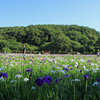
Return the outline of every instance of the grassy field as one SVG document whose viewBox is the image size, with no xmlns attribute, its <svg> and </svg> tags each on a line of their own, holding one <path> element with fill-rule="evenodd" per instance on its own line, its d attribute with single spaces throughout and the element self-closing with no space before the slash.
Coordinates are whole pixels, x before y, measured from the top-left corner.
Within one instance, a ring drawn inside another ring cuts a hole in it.
<svg viewBox="0 0 100 100">
<path fill-rule="evenodd" d="M 22 54 L 12 54 L 8 55 L 0 54 L 0 100 L 100 100 L 100 58 L 94 55 L 35 55 L 27 54 L 26 57 L 26 62 L 23 58 Z"/>
</svg>

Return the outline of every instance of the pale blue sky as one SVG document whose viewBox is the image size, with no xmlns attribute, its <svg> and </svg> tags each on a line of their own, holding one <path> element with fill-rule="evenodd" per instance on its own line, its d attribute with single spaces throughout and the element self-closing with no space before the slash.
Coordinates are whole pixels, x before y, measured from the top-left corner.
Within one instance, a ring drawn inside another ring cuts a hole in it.
<svg viewBox="0 0 100 100">
<path fill-rule="evenodd" d="M 40 24 L 54 24 L 67 25 L 71 25 L 73 24 L 81 26 L 86 26 L 90 28 L 94 28 L 96 30 L 100 32 L 100 0 L 0 0 L 0 27 L 20 26 L 36 25 Z"/>
</svg>

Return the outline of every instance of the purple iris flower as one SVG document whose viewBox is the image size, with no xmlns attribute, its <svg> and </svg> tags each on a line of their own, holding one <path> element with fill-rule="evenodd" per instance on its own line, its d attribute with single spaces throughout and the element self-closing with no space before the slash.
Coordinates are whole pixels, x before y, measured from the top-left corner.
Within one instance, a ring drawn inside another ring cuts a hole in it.
<svg viewBox="0 0 100 100">
<path fill-rule="evenodd" d="M 79 71 L 82 72 L 82 70 Z"/>
<path fill-rule="evenodd" d="M 21 71 L 18 71 L 18 73 L 21 73 Z"/>
<path fill-rule="evenodd" d="M 35 80 L 35 82 L 40 88 L 43 84 L 44 83 L 46 82 L 49 86 L 50 82 L 52 82 L 52 78 L 49 76 L 47 76 L 43 78 L 39 78 Z"/>
<path fill-rule="evenodd" d="M 63 68 L 64 71 L 65 69 L 68 73 L 69 70 L 67 68 Z"/>
<path fill-rule="evenodd" d="M 55 62 L 55 60 L 52 61 Z"/>
<path fill-rule="evenodd" d="M 90 63 L 90 60 L 86 61 Z"/>
<path fill-rule="evenodd" d="M 58 83 L 58 79 L 57 79 L 53 82 Z"/>
<path fill-rule="evenodd" d="M 100 82 L 100 79 L 97 78 L 97 81 Z"/>
<path fill-rule="evenodd" d="M 35 82 L 40 88 L 42 86 L 45 81 L 43 78 L 39 78 L 35 80 Z"/>
<path fill-rule="evenodd" d="M 61 67 L 63 66 L 62 64 Z"/>
<path fill-rule="evenodd" d="M 83 73 L 83 75 L 86 81 L 87 79 L 88 81 L 89 75 L 90 74 L 84 75 Z"/>
<path fill-rule="evenodd" d="M 65 75 L 63 76 L 65 77 L 69 77 L 71 76 L 67 74 Z"/>
<path fill-rule="evenodd" d="M 6 73 L 1 73 L 0 75 L 0 79 L 3 75 L 3 77 L 8 78 L 8 74 Z"/>
<path fill-rule="evenodd" d="M 48 76 L 46 76 L 47 79 L 51 82 L 52 82 L 52 77 Z"/>
<path fill-rule="evenodd" d="M 97 62 L 97 60 L 94 61 Z"/>
<path fill-rule="evenodd" d="M 44 62 L 42 61 L 41 59 L 40 63 Z"/>
<path fill-rule="evenodd" d="M 100 84 L 99 81 L 100 83 L 100 79 L 97 78 L 98 83 L 97 87 L 99 88 Z"/>
<path fill-rule="evenodd" d="M 30 73 L 29 72 L 30 70 L 32 73 L 32 69 L 26 69 L 26 72 Z"/>
<path fill-rule="evenodd" d="M 45 81 L 49 86 L 50 82 L 50 81 L 45 77 L 42 79 L 45 80 Z"/>
<path fill-rule="evenodd" d="M 45 60 L 46 60 L 44 57 L 42 58 Z"/>
<path fill-rule="evenodd" d="M 52 78 L 53 77 L 47 76 L 43 78 L 48 85 L 50 84 L 51 81 L 52 83 Z"/>
<path fill-rule="evenodd" d="M 49 85 L 52 79 L 51 80 L 51 76 L 50 78 L 48 77 L 49 78 L 45 77 L 42 79 L 46 81 L 45 82 Z"/>
<path fill-rule="evenodd" d="M 71 67 L 71 65 L 67 65 L 70 67 Z"/>
<path fill-rule="evenodd" d="M 75 67 L 78 68 L 80 66 Z"/>
<path fill-rule="evenodd" d="M 70 70 L 73 70 L 73 68 L 70 68 Z"/>
<path fill-rule="evenodd" d="M 62 78 L 59 79 L 62 80 Z"/>
</svg>

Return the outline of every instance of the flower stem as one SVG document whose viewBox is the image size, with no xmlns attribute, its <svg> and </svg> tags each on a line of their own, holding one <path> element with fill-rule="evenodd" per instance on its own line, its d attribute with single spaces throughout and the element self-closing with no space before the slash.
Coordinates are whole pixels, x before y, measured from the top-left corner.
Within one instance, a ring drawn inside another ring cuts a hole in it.
<svg viewBox="0 0 100 100">
<path fill-rule="evenodd" d="M 58 82 L 57 84 L 57 91 L 56 96 L 56 100 L 58 100 Z"/>
<path fill-rule="evenodd" d="M 74 86 L 74 100 L 75 100 L 75 84 Z"/>
<path fill-rule="evenodd" d="M 86 100 L 86 96 L 87 88 L 88 80 L 86 80 L 86 84 L 85 93 L 84 100 Z"/>
<path fill-rule="evenodd" d="M 72 82 L 74 90 L 74 94 L 73 95 L 74 99 L 72 100 L 75 100 L 75 78 L 73 82 Z"/>
</svg>

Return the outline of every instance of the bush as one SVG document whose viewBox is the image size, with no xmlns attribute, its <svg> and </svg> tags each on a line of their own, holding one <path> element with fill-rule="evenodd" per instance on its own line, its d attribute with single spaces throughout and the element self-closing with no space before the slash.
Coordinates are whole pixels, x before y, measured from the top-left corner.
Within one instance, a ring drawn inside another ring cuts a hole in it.
<svg viewBox="0 0 100 100">
<path fill-rule="evenodd" d="M 12 52 L 9 48 L 3 47 L 5 48 L 2 48 L 1 52 L 4 53 L 6 50 L 6 53 L 11 53 Z"/>
<path fill-rule="evenodd" d="M 40 53 L 38 51 L 33 51 L 32 53 L 36 54 Z"/>
</svg>

